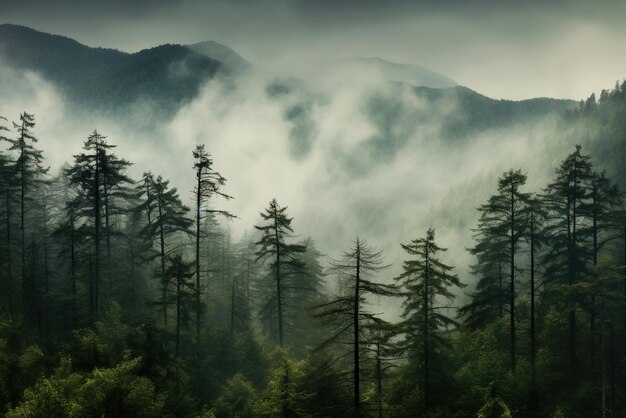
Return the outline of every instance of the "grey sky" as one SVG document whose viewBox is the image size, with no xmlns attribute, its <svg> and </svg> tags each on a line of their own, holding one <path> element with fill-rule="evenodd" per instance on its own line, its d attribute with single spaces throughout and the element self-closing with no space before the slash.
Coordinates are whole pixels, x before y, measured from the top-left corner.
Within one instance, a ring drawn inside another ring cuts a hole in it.
<svg viewBox="0 0 626 418">
<path fill-rule="evenodd" d="M 65 35 L 92 46 L 103 46 L 133 51 L 163 43 L 191 43 L 210 39 L 226 44 L 251 61 L 284 74 L 318 71 L 319 59 L 352 56 L 376 56 L 398 62 L 423 65 L 487 95 L 498 98 L 522 98 L 546 96 L 580 99 L 626 77 L 626 55 L 621 53 L 626 35 L 626 26 L 621 18 L 626 11 L 626 2 L 605 0 L 575 1 L 447 0 L 439 1 L 377 0 L 208 0 L 170 0 L 110 1 L 60 0 L 51 3 L 34 0 L 0 0 L 3 22 L 22 24 L 41 30 Z"/>
</svg>

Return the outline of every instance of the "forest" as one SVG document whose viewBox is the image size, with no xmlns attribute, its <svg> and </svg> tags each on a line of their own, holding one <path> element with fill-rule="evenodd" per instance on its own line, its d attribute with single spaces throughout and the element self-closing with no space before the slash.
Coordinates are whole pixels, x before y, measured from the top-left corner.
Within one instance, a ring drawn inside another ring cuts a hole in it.
<svg viewBox="0 0 626 418">
<path fill-rule="evenodd" d="M 228 182 L 204 144 L 189 150 L 188 161 L 167 162 L 189 166 L 188 175 L 195 183 L 191 200 L 158 173 L 146 172 L 138 179 L 127 174 L 132 163 L 116 153 L 115 139 L 100 131 L 86 132 L 82 152 L 71 156 L 59 172 L 51 173 L 39 144 L 47 135 L 37 130 L 37 115 L 22 111 L 0 120 L 0 403 L 3 416 L 11 417 L 626 417 L 626 214 L 623 187 L 624 154 L 602 152 L 598 164 L 596 150 L 573 144 L 542 189 L 529 190 L 524 167 L 513 167 L 492 180 L 491 194 L 476 210 L 476 223 L 467 233 L 473 237 L 471 276 L 461 278 L 445 249 L 455 242 L 441 243 L 435 230 L 411 231 L 396 239 L 406 258 L 392 261 L 357 230 L 342 254 L 325 254 L 312 237 L 300 237 L 292 225 L 287 202 L 269 201 L 248 234 L 235 241 L 228 227 L 238 216 L 222 208 L 225 201 L 247 197 L 229 195 Z M 562 118 L 564 127 L 597 125 L 622 142 L 602 147 L 622 150 L 626 117 L 626 83 L 588 100 Z M 382 279 L 390 263 L 401 263 L 402 272 L 392 281 Z M 389 318 L 382 306 L 401 305 L 400 318 Z"/>
</svg>

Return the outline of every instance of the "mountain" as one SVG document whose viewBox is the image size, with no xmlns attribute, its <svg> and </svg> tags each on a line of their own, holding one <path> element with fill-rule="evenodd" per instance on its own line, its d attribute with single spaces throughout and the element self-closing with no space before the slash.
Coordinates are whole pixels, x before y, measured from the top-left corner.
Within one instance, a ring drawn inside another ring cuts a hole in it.
<svg viewBox="0 0 626 418">
<path fill-rule="evenodd" d="M 240 72 L 247 70 L 251 67 L 251 64 L 232 49 L 219 43 L 212 41 L 207 41 L 184 46 L 187 48 L 197 53 L 215 60 L 219 61 L 235 71 Z"/>
<path fill-rule="evenodd" d="M 22 26 L 3 24 L 0 28 L 0 63 L 22 70 L 32 70 L 55 85 L 75 109 L 112 113 L 124 115 L 138 104 L 149 109 L 146 113 L 151 119 L 166 119 L 173 116 L 181 106 L 197 97 L 201 86 L 219 74 L 229 75 L 232 82 L 252 68 L 251 64 L 230 48 L 212 41 L 183 46 L 167 44 L 133 53 L 110 49 L 88 47 L 70 38 L 44 33 Z M 453 80 L 422 67 L 394 63 L 377 58 L 354 58 L 337 64 L 348 65 L 346 74 L 387 79 L 382 88 L 373 86 L 365 95 L 360 110 L 366 113 L 378 132 L 371 140 L 372 150 L 384 156 L 393 154 L 419 125 L 443 114 L 443 139 L 456 140 L 480 131 L 521 123 L 553 113 L 562 113 L 576 105 L 572 101 L 544 98 L 521 101 L 495 100 L 456 84 Z M 328 99 L 318 86 L 293 78 L 271 78 L 267 80 L 266 94 L 284 107 L 284 118 L 292 125 L 291 134 L 294 155 L 306 154 L 316 134 L 313 113 L 316 105 L 323 105 Z M 428 105 L 418 111 L 406 106 L 401 93 L 408 87 Z M 441 111 L 449 108 L 450 103 L 454 103 L 455 111 Z"/>
<path fill-rule="evenodd" d="M 33 70 L 57 86 L 70 102 L 78 105 L 110 110 L 122 110 L 140 101 L 155 103 L 159 111 L 168 114 L 174 111 L 184 102 L 196 96 L 202 84 L 216 75 L 220 71 L 229 72 L 228 67 L 216 60 L 179 45 L 164 45 L 130 54 L 118 50 L 88 47 L 66 37 L 39 32 L 23 26 L 4 24 L 0 26 L 0 62 L 13 68 Z"/>
<path fill-rule="evenodd" d="M 455 81 L 441 74 L 434 72 L 427 68 L 415 65 L 394 63 L 377 57 L 357 57 L 349 60 L 348 65 L 353 64 L 359 66 L 362 70 L 374 72 L 379 74 L 389 81 L 396 81 L 418 86 L 436 88 L 444 88 L 453 87 L 457 85 Z"/>
</svg>

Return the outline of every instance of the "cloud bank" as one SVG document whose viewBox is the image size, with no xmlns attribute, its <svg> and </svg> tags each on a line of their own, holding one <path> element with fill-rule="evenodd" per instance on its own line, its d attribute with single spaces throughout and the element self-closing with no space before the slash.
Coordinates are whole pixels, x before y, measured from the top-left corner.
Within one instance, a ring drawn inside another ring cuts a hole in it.
<svg viewBox="0 0 626 418">
<path fill-rule="evenodd" d="M 294 219 L 294 229 L 301 238 L 312 236 L 323 253 L 337 258 L 358 234 L 384 252 L 385 260 L 393 266 L 381 276 L 387 282 L 399 273 L 404 256 L 399 244 L 422 236 L 430 226 L 436 229 L 438 243 L 450 249 L 442 258 L 454 267 L 464 283 L 472 283 L 468 266 L 474 261 L 465 249 L 473 245 L 471 230 L 477 219 L 476 207 L 496 190 L 498 176 L 510 168 L 521 168 L 529 174 L 528 191 L 537 191 L 546 184 L 558 162 L 571 151 L 571 145 L 555 134 L 555 120 L 547 118 L 533 124 L 489 131 L 453 143 L 440 136 L 445 115 L 458 111 L 454 99 L 441 103 L 429 113 L 433 116 L 418 123 L 411 116 L 432 105 L 421 100 L 408 85 L 400 85 L 390 91 L 388 81 L 373 75 L 353 77 L 350 72 L 330 72 L 316 83 L 317 95 L 309 104 L 306 113 L 314 127 L 306 152 L 294 154 L 294 120 L 285 116 L 302 97 L 295 93 L 276 96 L 267 92 L 273 80 L 261 74 L 252 74 L 239 80 L 236 85 L 218 80 L 208 82 L 197 99 L 183 107 L 171 121 L 147 128 L 132 123 L 133 118 L 142 119 L 140 107 L 126 123 L 103 117 L 78 118 L 66 107 L 53 87 L 33 73 L 17 73 L 5 68 L 0 70 L 0 90 L 6 92 L 0 106 L 0 114 L 15 120 L 22 109 L 37 115 L 36 135 L 54 173 L 78 151 L 87 135 L 96 128 L 118 146 L 117 154 L 135 163 L 130 172 L 136 179 L 147 170 L 170 179 L 188 205 L 192 204 L 193 173 L 191 152 L 196 144 L 204 144 L 215 160 L 215 168 L 229 180 L 224 190 L 236 198 L 231 202 L 214 202 L 218 207 L 230 210 L 240 218 L 229 225 L 236 239 L 241 237 L 260 221 L 259 214 L 274 196 Z M 371 144 L 372 139 L 381 135 L 380 127 L 364 105 L 371 97 L 392 93 L 408 117 L 397 119 L 394 128 L 406 138 L 384 159 Z M 393 316 L 399 308 L 395 302 L 386 307 Z"/>
</svg>

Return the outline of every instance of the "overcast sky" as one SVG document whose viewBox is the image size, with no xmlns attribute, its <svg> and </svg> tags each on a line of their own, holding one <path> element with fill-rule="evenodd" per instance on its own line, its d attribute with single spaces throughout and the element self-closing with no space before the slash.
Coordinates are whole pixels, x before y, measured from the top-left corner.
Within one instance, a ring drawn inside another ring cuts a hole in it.
<svg viewBox="0 0 626 418">
<path fill-rule="evenodd" d="M 603 0 L 575 1 L 447 0 L 240 0 L 230 1 L 220 0 L 111 0 L 107 1 L 69 0 L 46 1 L 34 0 L 0 0 L 1 20 L 5 23 L 23 24 L 43 31 L 66 35 L 88 45 L 111 47 L 131 52 L 164 43 L 191 43 L 206 40 L 214 40 L 230 46 L 247 59 L 271 70 L 289 74 L 314 69 L 320 59 L 356 56 L 375 56 L 398 62 L 425 66 L 491 97 L 519 99 L 540 96 L 580 99 L 595 91 L 613 86 L 616 81 L 626 78 L 626 57 L 624 53 L 626 2 Z"/>
</svg>

